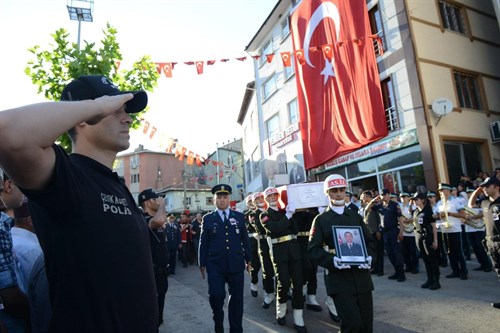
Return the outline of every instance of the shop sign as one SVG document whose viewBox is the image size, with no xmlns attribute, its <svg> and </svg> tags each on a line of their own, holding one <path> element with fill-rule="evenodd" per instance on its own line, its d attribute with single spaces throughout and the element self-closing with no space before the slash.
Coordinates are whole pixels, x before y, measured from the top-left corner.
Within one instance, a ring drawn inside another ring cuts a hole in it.
<svg viewBox="0 0 500 333">
<path fill-rule="evenodd" d="M 380 140 L 375 143 L 362 148 L 355 151 L 333 159 L 325 163 L 325 169 L 342 166 L 343 165 L 370 158 L 392 151 L 400 149 L 414 144 L 418 142 L 417 138 L 416 129 L 411 130 L 392 137 Z"/>
</svg>

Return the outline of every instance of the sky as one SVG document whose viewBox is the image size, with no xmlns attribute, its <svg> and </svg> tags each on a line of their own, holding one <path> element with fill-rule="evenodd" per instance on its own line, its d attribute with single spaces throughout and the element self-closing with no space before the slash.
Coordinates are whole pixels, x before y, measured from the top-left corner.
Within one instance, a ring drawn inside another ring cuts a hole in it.
<svg viewBox="0 0 500 333">
<path fill-rule="evenodd" d="M 160 77 L 158 87 L 149 96 L 149 111 L 143 116 L 159 129 L 152 140 L 140 131 L 132 133 L 131 150 L 141 144 L 150 149 L 160 150 L 166 146 L 160 138 L 175 138 L 183 146 L 202 157 L 216 150 L 216 146 L 241 137 L 241 126 L 236 122 L 247 83 L 254 80 L 252 59 L 241 62 L 233 58 L 247 56 L 244 50 L 275 6 L 278 0 L 94 0 L 94 22 L 83 22 L 81 26 L 81 41 L 100 42 L 107 22 L 118 30 L 117 38 L 124 58 L 119 68 L 130 68 L 132 63 L 147 54 L 155 62 L 179 62 L 173 72 L 173 78 Z M 43 94 L 38 95 L 36 87 L 24 72 L 28 60 L 35 58 L 26 49 L 37 45 L 46 50 L 53 41 L 50 35 L 60 28 L 66 29 L 70 34 L 70 41 L 77 42 L 78 22 L 69 20 L 66 0 L 0 0 L 0 59 L 2 78 L 0 82 L 0 110 L 45 101 Z M 205 65 L 204 74 L 198 75 L 194 66 L 183 65 L 183 61 L 197 61 L 216 60 L 230 58 L 228 63 L 217 62 L 211 66 Z"/>
</svg>

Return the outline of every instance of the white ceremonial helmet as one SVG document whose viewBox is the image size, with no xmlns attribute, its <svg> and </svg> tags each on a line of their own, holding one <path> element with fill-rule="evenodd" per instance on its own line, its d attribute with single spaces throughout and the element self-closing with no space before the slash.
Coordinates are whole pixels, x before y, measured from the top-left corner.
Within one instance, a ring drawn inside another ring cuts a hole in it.
<svg viewBox="0 0 500 333">
<path fill-rule="evenodd" d="M 347 187 L 347 183 L 346 179 L 342 176 L 338 174 L 332 174 L 327 177 L 324 182 L 324 189 L 325 193 L 328 193 L 328 190 L 332 188 L 345 188 Z"/>
<path fill-rule="evenodd" d="M 274 187 L 269 187 L 265 189 L 264 194 L 264 195 L 265 200 L 269 195 L 274 194 L 279 194 L 278 190 Z"/>
<path fill-rule="evenodd" d="M 247 204 L 252 202 L 252 194 L 251 194 L 247 196 L 245 200 L 245 204 L 246 202 Z"/>
</svg>

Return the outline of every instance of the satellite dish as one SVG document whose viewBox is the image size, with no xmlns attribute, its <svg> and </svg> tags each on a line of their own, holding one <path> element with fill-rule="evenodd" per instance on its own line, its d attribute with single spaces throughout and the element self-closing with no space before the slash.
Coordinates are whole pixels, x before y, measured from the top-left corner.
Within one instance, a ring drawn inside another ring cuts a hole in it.
<svg viewBox="0 0 500 333">
<path fill-rule="evenodd" d="M 448 98 L 442 97 L 440 97 L 433 101 L 432 106 L 432 110 L 434 114 L 438 117 L 440 117 L 444 116 L 448 114 L 453 111 L 453 106 L 452 102 Z"/>
</svg>

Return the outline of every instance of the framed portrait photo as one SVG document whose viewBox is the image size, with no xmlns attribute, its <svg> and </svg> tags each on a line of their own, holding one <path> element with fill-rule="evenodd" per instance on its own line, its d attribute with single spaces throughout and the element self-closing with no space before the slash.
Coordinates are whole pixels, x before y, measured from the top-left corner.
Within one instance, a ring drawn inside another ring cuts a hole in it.
<svg viewBox="0 0 500 333">
<path fill-rule="evenodd" d="M 351 265 L 358 265 L 366 263 L 367 252 L 361 226 L 332 226 L 334 241 L 336 249 L 336 256 L 340 258 L 343 263 Z"/>
</svg>

